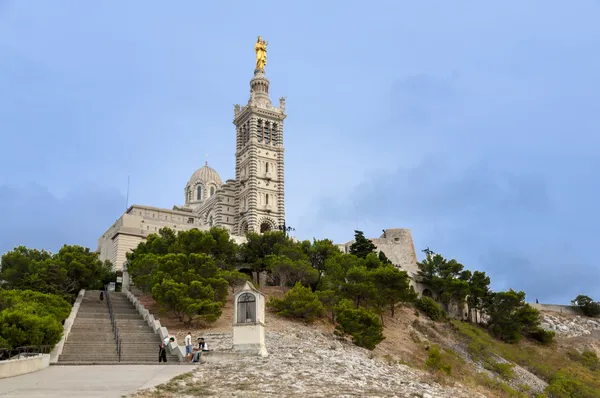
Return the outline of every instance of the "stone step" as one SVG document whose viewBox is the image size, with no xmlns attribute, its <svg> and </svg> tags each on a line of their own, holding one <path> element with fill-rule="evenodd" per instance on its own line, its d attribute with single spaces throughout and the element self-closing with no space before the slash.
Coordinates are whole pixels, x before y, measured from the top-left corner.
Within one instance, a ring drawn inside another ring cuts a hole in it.
<svg viewBox="0 0 600 398">
<path fill-rule="evenodd" d="M 70 361 L 68 362 L 59 360 L 59 362 L 55 364 L 51 364 L 51 366 L 71 366 L 94 365 L 131 365 L 140 364 L 140 361 L 123 361 L 119 362 L 115 361 L 95 361 L 91 362 L 87 361 Z M 145 365 L 150 365 L 154 364 L 159 365 L 180 365 L 181 363 L 177 360 L 170 360 L 166 363 L 158 363 L 158 359 L 156 359 L 152 362 L 141 362 Z"/>
<path fill-rule="evenodd" d="M 85 360 L 90 361 L 106 360 L 113 361 L 118 361 L 118 355 L 116 351 L 112 352 L 93 352 L 71 353 L 67 353 L 61 354 L 59 360 L 70 361 L 81 361 Z"/>
</svg>

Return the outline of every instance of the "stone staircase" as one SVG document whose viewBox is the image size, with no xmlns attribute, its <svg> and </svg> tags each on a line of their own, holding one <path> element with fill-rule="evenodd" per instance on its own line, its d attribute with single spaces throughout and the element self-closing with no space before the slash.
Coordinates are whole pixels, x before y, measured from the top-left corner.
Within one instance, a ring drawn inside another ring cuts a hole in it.
<svg viewBox="0 0 600 398">
<path fill-rule="evenodd" d="M 106 299 L 102 303 L 99 299 L 100 291 L 86 291 L 62 353 L 58 360 L 58 365 L 109 364 L 158 364 L 158 354 L 161 341 L 160 336 L 151 329 L 127 298 L 124 293 L 111 292 L 110 297 L 121 342 L 121 360 L 119 361 L 115 339 Z M 179 364 L 179 358 L 175 355 L 167 353 L 168 364 Z"/>
<path fill-rule="evenodd" d="M 111 292 L 110 297 L 121 342 L 121 363 L 150 364 L 154 363 L 158 364 L 159 348 L 161 341 L 160 336 L 154 332 L 128 299 L 125 293 L 117 292 Z M 177 355 L 167 352 L 167 363 L 174 364 L 180 363 Z"/>
<path fill-rule="evenodd" d="M 106 301 L 99 301 L 100 291 L 86 291 L 67 340 L 65 343 L 62 354 L 59 356 L 58 363 L 63 365 L 72 364 L 109 364 L 118 363 L 118 356 L 110 317 Z"/>
</svg>

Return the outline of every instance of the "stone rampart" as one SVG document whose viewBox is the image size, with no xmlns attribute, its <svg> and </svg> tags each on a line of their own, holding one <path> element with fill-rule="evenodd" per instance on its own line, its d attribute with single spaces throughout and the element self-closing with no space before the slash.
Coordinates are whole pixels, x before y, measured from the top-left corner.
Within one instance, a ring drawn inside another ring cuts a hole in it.
<svg viewBox="0 0 600 398">
<path fill-rule="evenodd" d="M 570 315 L 581 315 L 576 309 L 571 306 L 567 305 L 546 304 L 530 303 L 532 307 L 537 309 L 540 311 L 551 312 L 555 312 Z"/>
</svg>

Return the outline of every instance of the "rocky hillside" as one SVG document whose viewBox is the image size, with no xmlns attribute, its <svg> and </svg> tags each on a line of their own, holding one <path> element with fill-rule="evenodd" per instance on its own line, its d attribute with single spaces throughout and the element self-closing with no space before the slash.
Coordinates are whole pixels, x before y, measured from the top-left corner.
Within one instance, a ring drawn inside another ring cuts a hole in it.
<svg viewBox="0 0 600 398">
<path fill-rule="evenodd" d="M 530 397 L 541 396 L 558 370 L 572 371 L 582 378 L 588 395 L 578 395 L 585 397 L 600 397 L 600 369 L 596 372 L 582 365 L 581 353 L 590 351 L 600 355 L 600 321 L 587 318 L 550 313 L 543 313 L 543 327 L 557 331 L 557 341 L 550 348 L 525 341 L 515 345 L 504 344 L 490 337 L 485 330 L 477 326 L 461 322 L 433 322 L 409 307 L 399 308 L 395 317 L 385 317 L 385 340 L 372 351 L 368 351 L 334 335 L 331 323 L 325 320 L 309 325 L 285 319 L 268 312 L 266 317 L 268 358 L 248 357 L 236 360 L 229 359 L 216 363 L 204 363 L 186 377 L 177 379 L 152 391 L 140 393 L 137 397 L 189 397 L 193 396 L 224 397 L 240 396 L 249 397 L 293 397 L 297 396 L 326 397 Z M 232 303 L 228 303 L 220 320 L 209 329 L 191 330 L 194 336 L 204 336 L 213 350 L 228 350 L 231 346 Z M 160 319 L 169 325 L 169 330 L 181 341 L 190 328 L 180 325 L 175 319 Z M 266 294 L 278 296 L 282 294 L 275 288 Z M 145 301 L 151 306 L 146 296 Z"/>
<path fill-rule="evenodd" d="M 462 385 L 442 386 L 424 371 L 412 368 L 395 360 L 383 360 L 367 350 L 359 348 L 350 343 L 333 338 L 331 333 L 293 322 L 281 322 L 275 331 L 267 332 L 268 358 L 246 357 L 240 360 L 226 360 L 219 363 L 207 363 L 200 365 L 188 378 L 181 378 L 152 392 L 142 393 L 137 397 L 203 396 L 210 397 L 347 397 L 468 397 L 483 396 L 472 392 Z M 207 333 L 205 338 L 212 343 L 212 349 L 225 349 L 231 347 L 231 333 Z"/>
</svg>

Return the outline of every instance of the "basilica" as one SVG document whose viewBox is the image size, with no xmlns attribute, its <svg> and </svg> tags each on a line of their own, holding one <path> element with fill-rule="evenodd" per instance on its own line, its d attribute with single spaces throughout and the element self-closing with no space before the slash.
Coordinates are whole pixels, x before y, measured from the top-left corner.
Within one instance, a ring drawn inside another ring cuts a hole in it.
<svg viewBox="0 0 600 398">
<path fill-rule="evenodd" d="M 250 81 L 250 94 L 246 105 L 234 105 L 233 123 L 235 127 L 235 178 L 223 182 L 218 172 L 206 163 L 192 174 L 189 180 L 183 187 L 182 202 L 171 209 L 140 205 L 132 205 L 99 237 L 97 251 L 102 261 L 109 260 L 117 271 L 123 270 L 126 254 L 138 246 L 148 235 L 156 233 L 162 228 L 169 228 L 175 231 L 183 231 L 192 229 L 207 230 L 214 226 L 228 230 L 233 240 L 239 244 L 245 242 L 248 231 L 260 233 L 285 228 L 284 170 L 284 121 L 286 117 L 285 98 L 280 98 L 276 107 L 272 104 L 269 94 L 270 83 L 265 74 L 267 44 L 260 36 L 255 44 L 256 64 L 253 77 Z M 409 229 L 386 229 L 380 237 L 370 239 L 398 268 L 406 270 L 413 279 L 418 271 L 417 260 L 411 233 Z M 342 252 L 348 253 L 353 241 L 337 245 Z"/>
<path fill-rule="evenodd" d="M 182 204 L 169 209 L 134 204 L 98 239 L 98 250 L 101 260 L 111 260 L 116 270 L 122 270 L 126 253 L 133 249 L 149 235 L 165 227 L 178 231 L 194 228 L 205 230 L 215 226 L 227 229 L 237 243 L 243 242 L 248 232 L 264 232 L 283 228 L 285 213 L 284 182 L 284 142 L 285 98 L 280 98 L 277 107 L 272 104 L 269 94 L 270 81 L 265 77 L 266 53 L 266 43 L 260 37 L 255 46 L 257 60 L 254 75 L 250 82 L 250 95 L 246 105 L 234 105 L 233 121 L 236 137 L 235 160 L 235 178 L 223 182 L 218 172 L 206 164 L 194 172 L 184 187 Z"/>
</svg>

